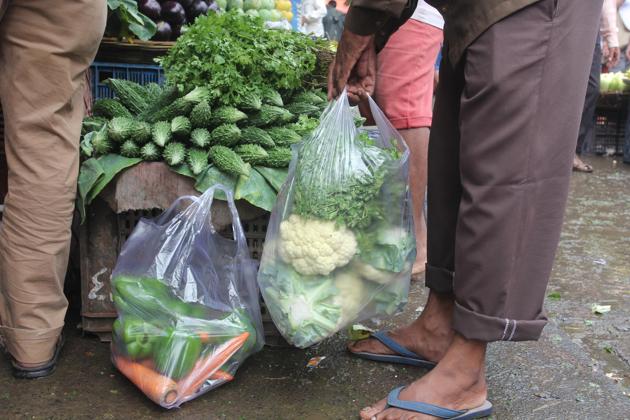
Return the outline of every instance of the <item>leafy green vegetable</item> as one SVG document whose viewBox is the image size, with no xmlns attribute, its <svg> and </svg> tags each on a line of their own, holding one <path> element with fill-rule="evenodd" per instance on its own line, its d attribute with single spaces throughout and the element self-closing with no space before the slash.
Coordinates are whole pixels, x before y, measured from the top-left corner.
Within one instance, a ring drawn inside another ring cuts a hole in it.
<svg viewBox="0 0 630 420">
<path fill-rule="evenodd" d="M 109 8 L 117 15 L 121 25 L 120 31 L 117 35 L 119 39 L 132 38 L 132 34 L 139 39 L 146 41 L 150 39 L 155 35 L 157 28 L 156 24 L 149 18 L 138 11 L 138 5 L 136 0 L 108 0 L 107 3 Z"/>
<path fill-rule="evenodd" d="M 239 177 L 235 190 L 235 199 L 243 199 L 255 206 L 268 211 L 272 211 L 276 200 L 276 193 L 273 189 L 265 180 L 260 173 L 254 170 L 250 170 L 248 175 Z"/>
<path fill-rule="evenodd" d="M 386 178 L 397 166 L 388 151 L 375 146 L 366 145 L 358 139 L 358 134 L 353 140 L 339 139 L 331 139 L 321 148 L 322 138 L 308 138 L 304 141 L 296 171 L 296 178 L 294 212 L 301 215 L 328 220 L 334 220 L 351 228 L 365 228 L 384 217 L 385 210 L 380 204 L 379 196 Z M 329 173 L 324 173 L 319 164 L 327 159 L 339 161 L 339 152 L 353 167 L 338 169 L 339 173 L 331 177 Z"/>
<path fill-rule="evenodd" d="M 288 176 L 288 169 L 284 168 L 272 168 L 257 166 L 255 168 L 275 190 L 279 192 L 282 187 Z"/>
<path fill-rule="evenodd" d="M 300 115 L 297 122 L 289 125 L 286 127 L 293 130 L 301 136 L 304 137 L 311 134 L 319 125 L 319 121 L 317 118 L 313 118 L 305 115 Z"/>
<path fill-rule="evenodd" d="M 337 329 L 342 317 L 342 308 L 333 301 L 338 293 L 338 291 L 332 278 L 320 276 L 301 276 L 290 267 L 284 264 L 279 263 L 271 270 L 261 272 L 260 276 L 269 284 L 274 284 L 278 287 L 268 287 L 263 289 L 263 295 L 274 321 L 285 337 L 293 344 L 301 348 L 307 347 L 333 334 Z"/>
<path fill-rule="evenodd" d="M 196 190 L 202 193 L 215 185 L 220 184 L 233 192 L 235 190 L 238 177 L 226 173 L 221 171 L 215 166 L 211 165 L 198 177 L 195 186 Z M 222 200 L 226 200 L 225 194 L 221 191 L 217 189 L 215 197 Z"/>
<path fill-rule="evenodd" d="M 114 154 L 110 154 L 97 158 L 92 158 L 85 161 L 81 166 L 79 178 L 79 191 L 78 204 L 79 210 L 82 216 L 82 222 L 85 218 L 85 207 L 89 205 L 93 200 L 109 183 L 119 172 L 127 168 L 135 165 L 142 160 L 138 158 L 128 158 Z"/>
<path fill-rule="evenodd" d="M 236 106 L 248 101 L 252 94 L 263 98 L 263 102 L 268 101 L 267 89 L 294 89 L 300 87 L 306 76 L 314 69 L 316 60 L 316 43 L 307 36 L 290 31 L 281 31 L 266 28 L 262 20 L 232 12 L 219 14 L 211 14 L 199 17 L 177 41 L 166 56 L 160 60 L 170 83 L 177 85 L 186 90 L 198 86 L 208 86 L 213 98 L 221 105 Z M 276 99 L 275 105 L 281 105 Z"/>
</svg>

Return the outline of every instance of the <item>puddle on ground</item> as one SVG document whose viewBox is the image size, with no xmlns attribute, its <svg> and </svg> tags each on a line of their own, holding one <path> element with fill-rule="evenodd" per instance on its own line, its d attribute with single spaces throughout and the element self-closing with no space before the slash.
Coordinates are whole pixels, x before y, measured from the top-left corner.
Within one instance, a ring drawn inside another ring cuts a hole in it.
<svg viewBox="0 0 630 420">
<path fill-rule="evenodd" d="M 587 348 L 592 358 L 603 364 L 602 368 L 606 373 L 615 372 L 622 380 L 624 386 L 630 387 L 630 367 L 627 354 L 620 353 L 630 349 L 626 343 L 630 342 L 630 165 L 621 163 L 620 158 L 590 157 L 586 161 L 593 165 L 595 172 L 591 174 L 574 173 L 561 241 L 558 251 L 549 289 L 561 297 L 548 301 L 547 306 L 564 330 L 574 339 Z M 591 307 L 594 303 L 611 306 L 611 311 L 603 315 L 592 314 Z"/>
</svg>

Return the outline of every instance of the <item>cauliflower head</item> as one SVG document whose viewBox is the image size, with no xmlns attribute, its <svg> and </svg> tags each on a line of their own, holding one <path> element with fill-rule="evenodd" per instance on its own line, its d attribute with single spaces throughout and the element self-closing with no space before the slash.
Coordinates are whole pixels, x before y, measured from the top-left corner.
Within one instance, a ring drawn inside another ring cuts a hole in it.
<svg viewBox="0 0 630 420">
<path fill-rule="evenodd" d="M 342 226 L 337 226 L 334 222 L 303 218 L 297 215 L 292 215 L 281 223 L 280 228 L 279 255 L 284 262 L 292 265 L 297 272 L 303 275 L 320 275 L 327 276 L 336 268 L 346 266 L 357 252 L 357 241 L 352 231 Z"/>
</svg>

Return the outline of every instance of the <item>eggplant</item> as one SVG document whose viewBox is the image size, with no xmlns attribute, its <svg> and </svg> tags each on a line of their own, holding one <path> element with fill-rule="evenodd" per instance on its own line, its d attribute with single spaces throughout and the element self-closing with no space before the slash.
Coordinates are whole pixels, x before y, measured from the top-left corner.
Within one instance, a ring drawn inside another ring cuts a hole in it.
<svg viewBox="0 0 630 420">
<path fill-rule="evenodd" d="M 157 29 L 155 34 L 152 39 L 158 41 L 170 41 L 173 32 L 171 26 L 168 22 L 163 21 L 159 21 L 157 24 Z"/>
<path fill-rule="evenodd" d="M 186 9 L 188 19 L 191 23 L 197 17 L 201 15 L 207 14 L 208 10 L 208 5 L 206 1 L 200 0 L 195 0 L 190 7 Z"/>
<path fill-rule="evenodd" d="M 221 10 L 219 6 L 216 2 L 212 1 L 210 1 L 210 3 L 208 5 L 208 12 L 212 11 L 215 13 L 220 12 Z"/>
<path fill-rule="evenodd" d="M 192 6 L 195 1 L 196 0 L 178 0 L 181 5 L 187 10 Z"/>
<path fill-rule="evenodd" d="M 185 11 L 183 7 L 179 2 L 175 1 L 167 1 L 162 4 L 162 18 L 166 21 L 173 24 L 182 24 L 186 23 L 186 16 Z"/>
<path fill-rule="evenodd" d="M 155 21 L 159 20 L 161 16 L 161 10 L 162 8 L 160 4 L 157 0 L 140 0 L 138 3 L 138 7 L 139 11 L 151 19 Z"/>
<path fill-rule="evenodd" d="M 175 40 L 182 34 L 182 28 L 184 27 L 183 25 L 175 24 L 173 25 L 172 26 L 172 39 Z"/>
</svg>

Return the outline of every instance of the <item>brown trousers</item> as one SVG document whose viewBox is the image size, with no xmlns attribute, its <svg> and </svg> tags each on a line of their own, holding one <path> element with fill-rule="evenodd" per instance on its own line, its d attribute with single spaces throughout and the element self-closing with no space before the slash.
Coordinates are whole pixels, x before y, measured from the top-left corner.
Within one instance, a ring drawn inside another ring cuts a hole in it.
<svg viewBox="0 0 630 420">
<path fill-rule="evenodd" d="M 568 191 L 575 145 L 601 9 L 603 1 L 542 0 L 517 12 L 492 26 L 470 45 L 462 59 L 454 66 L 448 61 L 448 54 L 443 55 L 429 147 L 428 198 L 428 259 L 426 277 L 427 286 L 437 293 L 455 293 L 454 329 L 465 337 L 485 341 L 538 339 L 547 320 L 543 308 L 543 302 L 560 234 Z"/>
<path fill-rule="evenodd" d="M 7 8 L 0 22 L 0 98 L 4 116 L 6 153 L 9 172 L 8 187 L 2 224 L 0 228 L 0 332 L 8 350 L 19 362 L 38 363 L 49 360 L 63 325 L 67 304 L 63 291 L 63 283 L 69 255 L 70 231 L 78 175 L 80 126 L 84 111 L 83 97 L 84 75 L 94 57 L 105 27 L 106 17 L 106 0 L 8 0 L 0 0 L 0 9 Z"/>
</svg>

